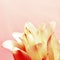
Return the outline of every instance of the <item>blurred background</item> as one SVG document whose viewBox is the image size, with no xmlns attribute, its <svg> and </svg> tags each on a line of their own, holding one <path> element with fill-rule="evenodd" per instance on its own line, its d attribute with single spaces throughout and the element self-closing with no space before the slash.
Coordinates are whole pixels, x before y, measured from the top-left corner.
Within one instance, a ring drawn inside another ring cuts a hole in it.
<svg viewBox="0 0 60 60">
<path fill-rule="evenodd" d="M 55 20 L 57 24 L 56 27 L 55 32 L 58 39 L 59 39 L 60 35 L 60 0 L 0 0 L 0 60 L 14 60 L 12 55 L 11 52 L 10 52 L 5 49 L 1 47 L 2 42 L 4 42 L 4 41 L 9 39 L 14 40 L 11 34 L 14 32 L 23 32 L 24 26 L 24 24 L 28 21 L 29 21 L 35 25 L 36 27 L 40 27 L 38 26 L 43 22 L 47 23 L 53 20 Z"/>
</svg>

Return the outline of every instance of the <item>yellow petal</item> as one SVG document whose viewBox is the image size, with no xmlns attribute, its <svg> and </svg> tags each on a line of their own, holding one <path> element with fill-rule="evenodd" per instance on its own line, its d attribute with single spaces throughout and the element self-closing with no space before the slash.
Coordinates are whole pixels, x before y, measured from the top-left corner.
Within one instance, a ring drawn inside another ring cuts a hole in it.
<svg viewBox="0 0 60 60">
<path fill-rule="evenodd" d="M 54 60 L 59 60 L 60 56 L 60 52 L 59 49 L 60 51 L 60 46 L 58 45 L 58 41 L 55 35 L 53 33 L 51 40 L 51 46 L 53 50 L 54 54 Z"/>
</svg>

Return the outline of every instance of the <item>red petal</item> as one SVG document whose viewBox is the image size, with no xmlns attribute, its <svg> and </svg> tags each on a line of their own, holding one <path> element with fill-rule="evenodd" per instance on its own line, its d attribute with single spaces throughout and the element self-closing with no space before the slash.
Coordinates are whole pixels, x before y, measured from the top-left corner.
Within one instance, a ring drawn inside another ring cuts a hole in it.
<svg viewBox="0 0 60 60">
<path fill-rule="evenodd" d="M 13 54 L 15 60 L 31 60 L 31 59 L 26 53 L 21 50 L 17 50 L 16 53 Z"/>
</svg>

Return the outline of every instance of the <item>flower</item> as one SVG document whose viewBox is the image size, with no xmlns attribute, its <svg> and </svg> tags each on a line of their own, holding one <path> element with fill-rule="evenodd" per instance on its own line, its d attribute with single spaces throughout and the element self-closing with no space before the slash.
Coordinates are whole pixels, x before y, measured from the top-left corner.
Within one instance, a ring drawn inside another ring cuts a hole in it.
<svg viewBox="0 0 60 60">
<path fill-rule="evenodd" d="M 2 46 L 8 49 L 12 52 L 13 55 L 15 60 L 60 60 L 60 46 L 58 41 L 54 33 L 54 31 L 56 23 L 54 22 L 49 23 L 47 27 L 45 23 L 44 23 L 40 25 L 39 29 L 37 29 L 33 26 L 34 25 L 29 22 L 28 22 L 25 24 L 24 31 L 23 33 L 16 32 L 15 31 L 12 35 L 16 41 L 8 40 L 3 43 Z"/>
</svg>

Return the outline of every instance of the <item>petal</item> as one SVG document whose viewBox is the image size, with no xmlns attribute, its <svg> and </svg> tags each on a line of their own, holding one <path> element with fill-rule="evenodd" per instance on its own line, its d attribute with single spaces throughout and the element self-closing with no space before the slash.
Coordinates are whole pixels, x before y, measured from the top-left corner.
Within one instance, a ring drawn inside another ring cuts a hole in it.
<svg viewBox="0 0 60 60">
<path fill-rule="evenodd" d="M 51 46 L 53 49 L 54 54 L 54 58 L 55 60 L 59 60 L 60 56 L 60 52 L 59 49 L 60 51 L 60 46 L 58 45 L 58 41 L 55 35 L 53 33 L 51 40 Z"/>
<path fill-rule="evenodd" d="M 22 40 L 21 42 L 20 35 L 23 33 L 15 32 L 13 33 L 12 34 L 12 35 L 16 41 L 20 44 L 22 44 Z"/>
<path fill-rule="evenodd" d="M 60 50 L 59 52 L 60 46 L 58 46 L 58 41 L 55 36 L 54 34 L 53 34 L 48 44 L 48 49 L 49 55 L 48 53 L 49 59 L 50 60 L 59 60 L 60 56 Z"/>
<path fill-rule="evenodd" d="M 6 40 L 2 45 L 3 47 L 9 49 L 7 50 L 13 51 L 14 46 L 15 47 L 18 47 L 20 49 L 25 50 L 24 46 L 20 45 L 15 41 L 11 40 Z"/>
<path fill-rule="evenodd" d="M 24 33 L 25 33 L 30 44 L 33 42 L 35 42 L 32 44 L 36 44 L 41 43 L 41 41 L 38 35 L 37 30 L 34 25 L 30 23 L 26 23 L 25 26 Z"/>
<path fill-rule="evenodd" d="M 43 55 L 41 55 L 43 58 L 44 54 L 46 58 L 47 56 L 47 44 L 48 38 L 50 41 L 50 37 L 52 34 L 51 28 L 49 26 L 45 26 L 47 25 L 43 23 L 43 24 L 40 25 L 39 34 L 40 38 L 41 36 L 42 46 L 40 50 L 42 52 L 38 52 Z"/>
<path fill-rule="evenodd" d="M 51 45 L 51 41 L 52 35 L 51 35 L 48 40 L 47 43 L 47 52 L 48 56 L 47 54 L 48 60 L 54 60 L 54 54 L 53 49 Z"/>
<path fill-rule="evenodd" d="M 46 24 L 44 23 L 40 25 L 38 32 L 40 39 L 42 43 L 44 49 L 46 50 L 47 49 L 47 45 L 48 35 L 49 32 L 47 30 Z"/>
<path fill-rule="evenodd" d="M 39 34 L 41 38 L 43 44 L 47 44 L 48 39 L 50 36 L 51 35 L 55 32 L 53 30 L 55 27 L 56 23 L 55 22 L 51 22 L 47 27 L 46 24 L 42 24 L 40 25 Z"/>
<path fill-rule="evenodd" d="M 8 40 L 6 41 L 2 44 L 3 47 L 9 49 L 11 52 L 13 49 L 17 44 L 15 41 Z"/>
<path fill-rule="evenodd" d="M 29 22 L 30 23 L 26 23 L 25 26 L 24 31 L 24 33 L 26 28 L 35 38 L 35 36 L 37 32 L 37 30 L 34 26 L 34 25 Z"/>
<path fill-rule="evenodd" d="M 54 21 L 52 21 L 49 23 L 52 29 L 54 30 L 56 26 L 56 22 Z"/>
<path fill-rule="evenodd" d="M 15 33 L 12 33 L 12 35 L 19 45 L 21 49 L 25 51 L 25 47 L 23 43 L 20 38 L 22 35 L 22 33 L 17 32 L 13 32 Z"/>
<path fill-rule="evenodd" d="M 15 46 L 16 43 L 14 41 L 9 40 L 5 41 L 2 45 L 5 49 L 6 48 L 11 51 L 13 55 L 15 60 L 31 60 L 31 59 L 27 53 L 20 49 Z"/>
<path fill-rule="evenodd" d="M 13 54 L 14 60 L 31 60 L 31 58 L 27 53 L 22 50 L 15 47 L 13 50 L 15 52 Z"/>
</svg>

